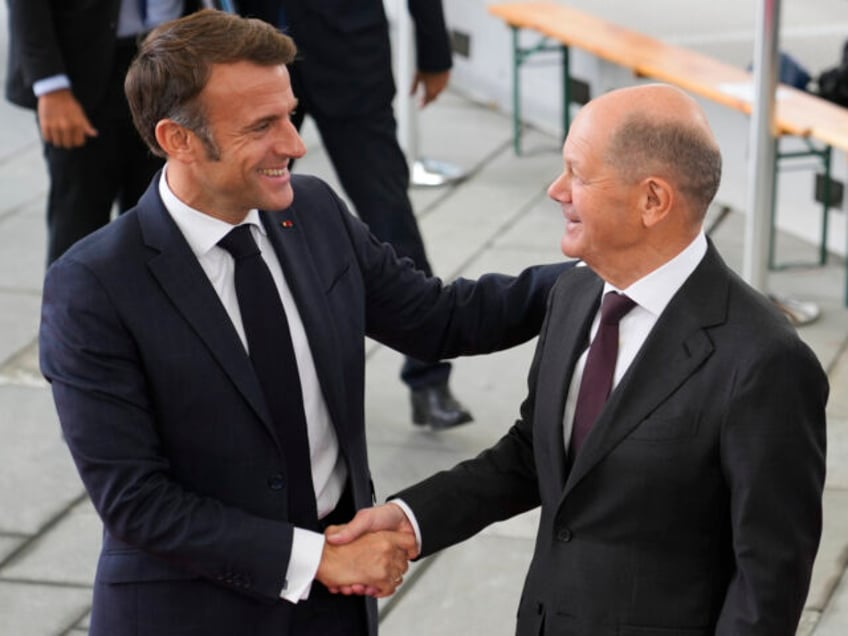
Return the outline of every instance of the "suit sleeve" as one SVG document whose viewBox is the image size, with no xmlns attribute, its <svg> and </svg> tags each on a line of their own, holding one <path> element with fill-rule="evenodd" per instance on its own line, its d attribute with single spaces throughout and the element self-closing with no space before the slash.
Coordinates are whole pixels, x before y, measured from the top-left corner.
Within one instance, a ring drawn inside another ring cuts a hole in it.
<svg viewBox="0 0 848 636">
<path fill-rule="evenodd" d="M 729 490 L 732 542 L 735 567 L 716 630 L 721 635 L 758 634 L 767 635 L 794 634 L 803 609 L 822 528 L 821 501 L 825 471 L 825 406 L 828 392 L 827 379 L 813 355 L 793 334 L 790 343 L 785 341 L 756 357 L 757 361 L 738 374 L 734 381 L 722 433 L 721 460 Z M 722 400 L 727 396 L 704 396 L 708 399 Z"/>
<path fill-rule="evenodd" d="M 436 72 L 449 70 L 452 65 L 450 40 L 445 21 L 442 0 L 409 0 L 408 5 L 415 26 L 417 66 L 418 70 L 426 72 Z"/>
<path fill-rule="evenodd" d="M 25 82 L 30 86 L 37 80 L 56 75 L 67 73 L 55 28 L 55 18 L 49 0 L 9 0 L 9 33 L 14 40 Z"/>
<path fill-rule="evenodd" d="M 421 556 L 427 556 L 469 538 L 490 524 L 507 519 L 537 507 L 541 504 L 533 443 L 533 426 L 539 363 L 547 338 L 547 321 L 546 317 L 528 376 L 528 395 L 520 407 L 520 417 L 508 432 L 496 444 L 473 459 L 462 462 L 450 470 L 442 471 L 390 497 L 402 499 L 413 511 L 421 533 Z"/>
<path fill-rule="evenodd" d="M 285 584 L 284 577 L 289 559 L 293 529 L 290 524 L 257 517 L 198 492 L 187 491 L 174 476 L 177 470 L 191 470 L 191 466 L 172 467 L 158 429 L 157 410 L 137 345 L 96 276 L 84 266 L 67 257 L 52 265 L 45 280 L 39 344 L 42 371 L 50 382 L 66 442 L 93 503 L 111 536 L 162 559 L 163 563 L 210 579 L 237 592 L 277 599 Z"/>
<path fill-rule="evenodd" d="M 370 234 L 365 225 L 345 211 L 342 203 L 337 203 L 359 263 L 359 269 L 364 282 L 366 298 L 366 334 L 403 353 L 425 361 L 432 361 L 459 356 L 488 353 L 518 345 L 538 335 L 544 317 L 549 292 L 561 274 L 574 266 L 575 261 L 529 267 L 516 276 L 500 274 L 487 274 L 476 280 L 459 278 L 447 285 L 435 277 L 428 278 L 408 259 L 398 259 L 393 249 Z"/>
</svg>

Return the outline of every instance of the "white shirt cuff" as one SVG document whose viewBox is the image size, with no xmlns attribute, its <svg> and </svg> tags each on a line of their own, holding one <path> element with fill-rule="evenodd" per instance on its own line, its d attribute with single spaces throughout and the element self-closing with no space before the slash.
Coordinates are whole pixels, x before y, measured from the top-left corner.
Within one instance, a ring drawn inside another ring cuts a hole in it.
<svg viewBox="0 0 848 636">
<path fill-rule="evenodd" d="M 292 542 L 291 555 L 286 576 L 286 586 L 280 593 L 280 597 L 293 603 L 307 599 L 321 559 L 325 540 L 322 534 L 298 528 L 295 528 Z"/>
<path fill-rule="evenodd" d="M 387 502 L 387 503 L 396 505 L 401 508 L 412 526 L 415 534 L 418 550 L 420 554 L 422 543 L 421 532 L 416 518 L 411 508 L 403 500 L 395 498 Z"/>
<path fill-rule="evenodd" d="M 38 80 L 33 83 L 33 92 L 37 98 L 45 94 L 59 90 L 70 89 L 71 85 L 68 76 L 64 75 L 57 75 Z"/>
</svg>

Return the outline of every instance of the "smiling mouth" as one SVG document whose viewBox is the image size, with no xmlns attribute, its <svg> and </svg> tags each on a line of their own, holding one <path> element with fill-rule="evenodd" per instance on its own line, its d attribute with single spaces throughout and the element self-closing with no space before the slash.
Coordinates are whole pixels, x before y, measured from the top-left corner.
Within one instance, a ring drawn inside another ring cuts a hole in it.
<svg viewBox="0 0 848 636">
<path fill-rule="evenodd" d="M 280 168 L 272 169 L 261 169 L 260 173 L 266 176 L 275 177 L 279 177 L 283 176 L 287 174 L 288 170 L 287 168 Z"/>
</svg>

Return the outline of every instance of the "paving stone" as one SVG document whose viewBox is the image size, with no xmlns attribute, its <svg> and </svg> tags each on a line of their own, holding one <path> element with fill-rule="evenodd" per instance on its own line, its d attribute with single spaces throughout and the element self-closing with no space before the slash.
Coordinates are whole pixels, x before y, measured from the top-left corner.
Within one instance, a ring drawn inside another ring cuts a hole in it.
<svg viewBox="0 0 848 636">
<path fill-rule="evenodd" d="M 0 290 L 0 367 L 4 368 L 9 359 L 16 355 L 33 341 L 37 334 L 41 302 L 40 295 L 35 292 L 6 291 Z"/>
<path fill-rule="evenodd" d="M 404 594 L 381 623 L 381 633 L 385 635 L 421 636 L 470 634 L 492 636 L 505 636 L 515 633 L 515 619 L 521 591 L 533 548 L 533 540 L 497 537 L 490 535 L 479 535 L 430 558 L 435 560 Z"/>
<path fill-rule="evenodd" d="M 27 539 L 21 536 L 4 535 L 0 534 L 0 564 Z"/>
<path fill-rule="evenodd" d="M 814 566 L 810 588 L 805 606 L 808 609 L 823 611 L 828 605 L 834 590 L 845 570 L 848 559 L 848 490 L 832 488 L 825 488 L 823 500 L 824 517 L 822 538 Z"/>
<path fill-rule="evenodd" d="M 100 548 L 102 533 L 102 525 L 90 503 L 86 500 L 75 507 L 56 524 L 32 542 L 26 549 L 0 571 L 2 578 L 19 580 L 83 586 L 92 586 Z"/>
<path fill-rule="evenodd" d="M 845 636 L 848 623 L 848 579 L 843 576 L 836 589 L 826 609 L 822 614 L 813 632 L 814 636 Z"/>
<path fill-rule="evenodd" d="M 48 384 L 41 373 L 39 368 L 37 340 L 33 339 L 30 343 L 15 353 L 0 366 L 0 385 L 8 384 L 36 388 L 47 388 Z"/>
<path fill-rule="evenodd" d="M 2 633 L 11 636 L 51 636 L 63 633 L 80 619 L 91 605 L 91 590 L 83 588 L 48 585 L 17 584 L 0 580 L 0 616 L 2 616 Z"/>
<path fill-rule="evenodd" d="M 0 412 L 0 461 L 4 475 L 0 482 L 0 532 L 34 534 L 46 523 L 82 494 L 83 488 L 62 437 L 49 389 L 10 386 L 0 386 L 0 402 L 3 406 Z"/>
<path fill-rule="evenodd" d="M 24 291 L 39 295 L 45 271 L 46 257 L 46 237 L 45 204 L 43 197 L 32 201 L 4 216 L 0 207 L 0 289 Z M 0 192 L 7 193 L 2 178 L 4 165 L 0 164 Z M 44 167 L 40 166 L 38 171 L 44 171 Z M 21 181 L 16 176 L 15 181 Z"/>
<path fill-rule="evenodd" d="M 802 614 L 796 636 L 809 636 L 813 633 L 822 613 L 817 610 L 813 610 L 805 609 Z"/>
<path fill-rule="evenodd" d="M 828 417 L 838 419 L 848 422 L 848 389 L 848 356 L 848 349 L 845 349 L 835 362 L 829 374 L 831 389 L 827 409 Z"/>
<path fill-rule="evenodd" d="M 827 464 L 826 487 L 842 489 L 848 489 L 848 417 L 836 417 L 828 416 L 827 423 L 827 455 L 826 460 Z M 833 384 L 832 389 L 848 391 L 848 381 L 841 384 Z"/>
</svg>

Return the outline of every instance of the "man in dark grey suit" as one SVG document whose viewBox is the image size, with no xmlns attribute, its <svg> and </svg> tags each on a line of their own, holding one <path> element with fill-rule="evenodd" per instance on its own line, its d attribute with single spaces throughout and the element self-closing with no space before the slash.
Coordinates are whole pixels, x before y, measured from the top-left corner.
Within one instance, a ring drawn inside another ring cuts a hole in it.
<svg viewBox="0 0 848 636">
<path fill-rule="evenodd" d="M 429 358 L 490 351 L 525 341 L 538 333 L 548 292 L 563 266 L 530 268 L 517 277 L 494 275 L 442 285 L 376 239 L 321 180 L 289 174 L 289 162 L 306 151 L 291 120 L 297 104 L 286 66 L 296 53 L 293 42 L 269 24 L 216 11 L 201 11 L 156 29 L 145 41 L 127 76 L 127 94 L 141 137 L 166 163 L 134 209 L 77 243 L 49 268 L 45 283 L 39 344 L 42 370 L 50 382 L 66 441 L 105 529 L 95 582 L 90 631 L 92 636 L 200 634 L 207 636 L 372 635 L 377 632 L 376 600 L 330 595 L 326 588 L 366 581 L 376 597 L 388 595 L 400 584 L 415 540 L 392 531 L 344 546 L 326 545 L 321 530 L 374 502 L 364 423 L 364 335 L 409 354 Z M 295 372 L 269 376 L 263 347 L 255 346 L 256 325 L 274 340 L 290 339 L 289 352 L 272 360 Z M 256 303 L 243 303 L 244 284 L 262 279 L 239 277 L 248 261 L 271 290 Z M 248 254 L 231 252 L 230 237 L 246 233 L 253 250 Z"/>
<path fill-rule="evenodd" d="M 523 635 L 790 636 L 796 633 L 821 532 L 821 499 L 825 470 L 825 407 L 829 384 L 819 362 L 782 315 L 727 267 L 702 231 L 703 218 L 720 182 L 719 148 L 697 103 L 675 87 L 651 85 L 613 91 L 589 103 L 576 117 L 563 148 L 564 172 L 548 189 L 564 215 L 563 251 L 588 265 L 566 271 L 556 283 L 529 376 L 529 392 L 516 425 L 494 446 L 475 458 L 397 494 L 397 502 L 360 512 L 345 529 L 329 528 L 328 541 L 340 544 L 373 529 L 393 529 L 416 533 L 423 556 L 470 537 L 487 525 L 541 505 L 541 521 L 518 612 L 517 633 Z M 598 308 L 607 292 L 622 292 L 636 304 L 619 322 L 611 392 L 585 436 L 575 436 L 575 414 L 585 408 L 584 390 L 598 387 L 588 379 L 599 325 Z M 342 588 L 343 592 L 362 592 L 363 585 Z"/>
</svg>

